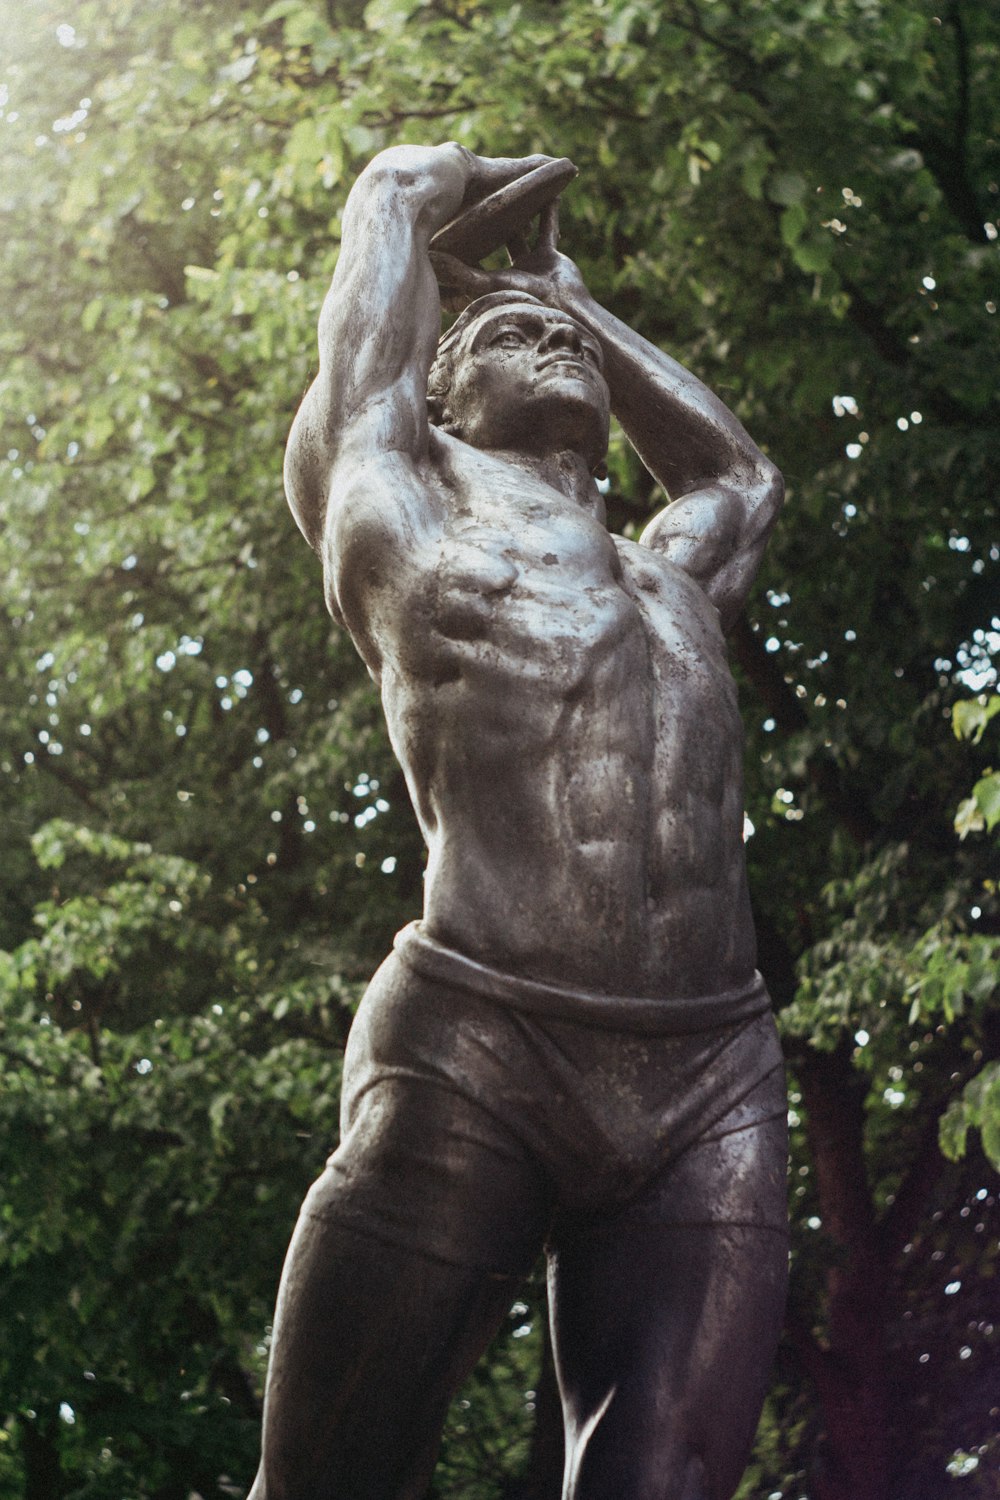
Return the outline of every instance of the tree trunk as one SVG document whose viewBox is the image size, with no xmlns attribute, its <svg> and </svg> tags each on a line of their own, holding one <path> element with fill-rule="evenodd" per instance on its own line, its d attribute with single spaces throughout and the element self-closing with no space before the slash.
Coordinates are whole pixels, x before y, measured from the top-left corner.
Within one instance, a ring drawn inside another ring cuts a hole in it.
<svg viewBox="0 0 1000 1500">
<path fill-rule="evenodd" d="M 821 1347 L 809 1332 L 798 1341 L 821 1404 L 824 1429 L 811 1476 L 815 1500 L 888 1500 L 891 1420 L 886 1351 L 888 1252 L 879 1230 L 864 1164 L 863 1146 L 865 1082 L 852 1067 L 849 1044 L 843 1043 L 831 1053 L 809 1052 L 796 1062 L 815 1169 L 823 1229 L 832 1245 L 835 1261 L 826 1274 L 826 1339 Z"/>
<path fill-rule="evenodd" d="M 53 1433 L 58 1418 L 45 1418 L 44 1413 L 35 1418 L 19 1417 L 18 1422 L 20 1448 L 24 1466 L 24 1481 L 23 1500 L 61 1500 L 64 1488 L 58 1449 Z"/>
<path fill-rule="evenodd" d="M 891 1429 L 885 1351 L 885 1305 L 881 1289 L 871 1290 L 861 1264 L 855 1264 L 847 1274 L 832 1272 L 828 1280 L 829 1312 L 831 1329 L 829 1345 L 812 1364 L 812 1373 L 822 1410 L 823 1434 L 810 1473 L 813 1500 L 888 1500 L 890 1471 L 889 1435 Z"/>
</svg>

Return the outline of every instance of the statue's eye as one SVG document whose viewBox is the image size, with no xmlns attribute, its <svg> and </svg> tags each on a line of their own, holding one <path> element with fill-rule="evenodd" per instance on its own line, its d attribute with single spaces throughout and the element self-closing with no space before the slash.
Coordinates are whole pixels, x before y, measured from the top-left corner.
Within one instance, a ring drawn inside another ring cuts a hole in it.
<svg viewBox="0 0 1000 1500">
<path fill-rule="evenodd" d="M 524 336 L 517 330 L 512 328 L 501 331 L 493 341 L 496 346 L 503 347 L 518 347 L 524 343 Z"/>
</svg>

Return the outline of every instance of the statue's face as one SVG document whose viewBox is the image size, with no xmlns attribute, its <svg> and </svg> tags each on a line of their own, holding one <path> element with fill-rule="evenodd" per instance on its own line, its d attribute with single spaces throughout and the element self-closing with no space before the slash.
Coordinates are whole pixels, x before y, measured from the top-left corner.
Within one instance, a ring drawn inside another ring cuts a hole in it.
<svg viewBox="0 0 1000 1500">
<path fill-rule="evenodd" d="M 504 449 L 544 454 L 571 449 L 582 454 L 593 467 L 603 458 L 607 448 L 610 407 L 608 388 L 603 376 L 603 358 L 599 343 L 569 316 L 534 302 L 494 306 L 468 327 L 457 352 L 447 403 L 449 425 L 466 441 L 480 449 Z"/>
</svg>

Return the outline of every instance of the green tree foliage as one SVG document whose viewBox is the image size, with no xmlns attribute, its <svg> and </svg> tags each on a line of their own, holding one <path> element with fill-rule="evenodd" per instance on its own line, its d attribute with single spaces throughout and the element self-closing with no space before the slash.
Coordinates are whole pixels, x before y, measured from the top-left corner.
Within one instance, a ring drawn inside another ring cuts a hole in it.
<svg viewBox="0 0 1000 1500">
<path fill-rule="evenodd" d="M 1000 1313 L 995 1169 L 1000 1162 L 995 700 L 1000 546 L 996 493 L 1000 17 L 968 0 L 758 0 L 285 0 L 156 6 L 149 0 L 4 0 L 0 106 L 2 533 L 0 808 L 7 840 L 0 884 L 0 1264 L 0 1493 L 36 1500 L 169 1500 L 243 1493 L 253 1472 L 270 1303 L 297 1200 L 335 1140 L 339 1056 L 359 988 L 420 901 L 420 844 L 370 681 L 324 611 L 318 570 L 281 501 L 282 441 L 315 362 L 314 330 L 350 181 L 383 144 L 456 138 L 477 151 L 568 153 L 582 172 L 564 200 L 564 241 L 605 303 L 716 386 L 788 476 L 789 504 L 733 648 L 745 709 L 751 866 L 764 970 L 781 1013 L 791 1084 L 793 1269 L 788 1327 L 744 1496 L 893 1500 L 994 1494 Z M 533 1284 L 451 1417 L 435 1493 L 472 1500 L 551 1500 L 560 1457 L 539 1287 Z M 618 439 L 611 454 L 613 521 L 627 531 L 664 499 Z"/>
<path fill-rule="evenodd" d="M 972 831 L 991 830 L 1000 822 L 1000 771 L 988 769 L 974 785 L 971 796 L 963 801 L 956 814 L 955 825 L 962 839 Z M 988 724 L 1000 711 L 1000 695 L 994 693 L 988 697 L 984 695 L 973 701 L 956 703 L 953 713 L 953 723 L 958 738 L 971 738 L 974 744 L 979 743 Z"/>
</svg>

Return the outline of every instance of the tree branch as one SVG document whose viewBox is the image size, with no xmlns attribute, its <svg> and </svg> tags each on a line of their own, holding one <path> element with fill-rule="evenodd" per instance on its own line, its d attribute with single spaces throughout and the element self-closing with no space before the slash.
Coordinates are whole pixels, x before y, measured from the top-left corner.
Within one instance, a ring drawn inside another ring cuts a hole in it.
<svg viewBox="0 0 1000 1500">
<path fill-rule="evenodd" d="M 959 0 L 952 0 L 946 11 L 954 39 L 954 59 L 956 78 L 956 94 L 953 127 L 948 137 L 944 132 L 929 131 L 917 137 L 917 143 L 948 207 L 965 234 L 975 243 L 985 242 L 985 215 L 969 174 L 968 146 L 971 112 L 971 90 L 968 37 Z"/>
<path fill-rule="evenodd" d="M 47 1069 L 32 1059 L 4 1045 L 0 1045 L 0 1057 L 4 1058 L 14 1065 L 26 1067 L 37 1076 L 42 1077 L 50 1076 Z"/>
<path fill-rule="evenodd" d="M 884 1255 L 893 1261 L 916 1230 L 930 1190 L 946 1164 L 938 1144 L 939 1109 L 927 1124 L 922 1134 L 916 1155 L 896 1193 L 894 1201 L 886 1210 L 879 1221 L 877 1231 Z"/>
<path fill-rule="evenodd" d="M 37 755 L 33 765 L 47 772 L 80 799 L 88 809 L 94 810 L 95 803 L 90 789 L 71 772 L 50 755 Z"/>
<path fill-rule="evenodd" d="M 851 1059 L 852 1042 L 843 1039 L 833 1051 L 821 1052 L 804 1046 L 794 1064 L 806 1114 L 806 1127 L 815 1169 L 823 1221 L 829 1237 L 855 1254 L 871 1243 L 876 1220 L 865 1164 L 864 1143 L 866 1081 L 855 1071 Z"/>
</svg>

